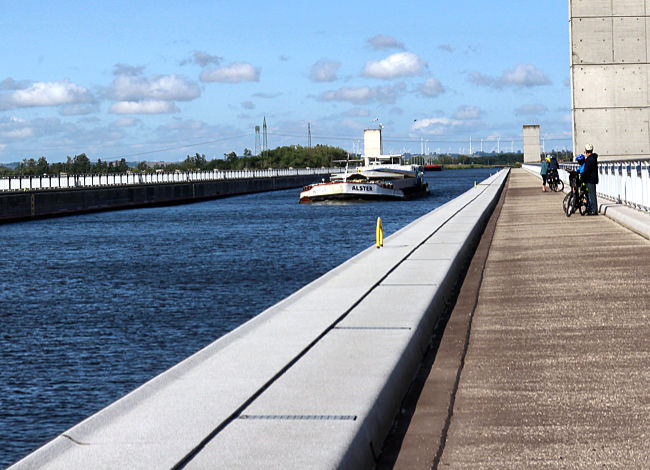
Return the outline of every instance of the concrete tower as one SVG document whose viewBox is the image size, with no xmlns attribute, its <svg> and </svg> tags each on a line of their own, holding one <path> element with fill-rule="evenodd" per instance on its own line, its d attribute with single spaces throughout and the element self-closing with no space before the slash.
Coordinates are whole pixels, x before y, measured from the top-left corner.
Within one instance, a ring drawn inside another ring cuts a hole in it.
<svg viewBox="0 0 650 470">
<path fill-rule="evenodd" d="M 650 64 L 650 35 L 645 31 L 650 31 L 650 17 L 646 12 L 646 0 L 569 0 L 573 136 L 574 154 L 584 153 L 584 144 L 589 143 L 593 144 L 601 162 L 616 159 L 650 158 L 650 93 L 648 88 Z"/>
</svg>

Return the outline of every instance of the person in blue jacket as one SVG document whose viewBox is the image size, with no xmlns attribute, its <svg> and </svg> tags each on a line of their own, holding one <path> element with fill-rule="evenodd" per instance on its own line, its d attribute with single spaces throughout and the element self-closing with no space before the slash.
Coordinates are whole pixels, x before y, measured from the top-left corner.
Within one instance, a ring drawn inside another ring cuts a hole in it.
<svg viewBox="0 0 650 470">
<path fill-rule="evenodd" d="M 584 167 L 581 176 L 582 181 L 585 182 L 588 190 L 589 202 L 589 211 L 587 215 L 598 215 L 599 209 L 596 192 L 596 185 L 599 183 L 597 154 L 593 152 L 593 144 L 585 144 L 585 151 L 586 155 Z"/>
<path fill-rule="evenodd" d="M 543 184 L 542 187 L 542 192 L 546 192 L 547 173 L 548 171 L 548 159 L 543 156 L 542 155 L 541 168 L 540 173 L 542 177 Z"/>
<path fill-rule="evenodd" d="M 579 154 L 576 158 L 576 162 L 578 163 L 578 172 L 581 176 L 582 175 L 584 171 L 585 161 L 585 157 L 583 154 Z"/>
</svg>

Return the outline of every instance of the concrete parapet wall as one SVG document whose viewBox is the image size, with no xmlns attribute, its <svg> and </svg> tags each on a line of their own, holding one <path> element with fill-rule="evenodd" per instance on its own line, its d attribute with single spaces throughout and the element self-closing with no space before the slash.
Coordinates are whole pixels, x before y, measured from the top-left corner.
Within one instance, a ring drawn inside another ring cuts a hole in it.
<svg viewBox="0 0 650 470">
<path fill-rule="evenodd" d="M 46 468 L 371 468 L 431 338 L 433 327 L 444 309 L 505 182 L 508 171 L 503 170 L 452 201 L 418 219 L 384 240 L 384 248 L 370 247 L 108 407 L 62 434 L 11 468 Z"/>
<path fill-rule="evenodd" d="M 299 187 L 317 180 L 319 175 L 293 175 L 276 177 L 231 179 L 211 181 L 200 181 L 116 186 L 91 188 L 41 190 L 12 193 L 0 193 L 0 223 L 99 211 L 163 205 L 179 204 L 241 194 Z"/>
</svg>

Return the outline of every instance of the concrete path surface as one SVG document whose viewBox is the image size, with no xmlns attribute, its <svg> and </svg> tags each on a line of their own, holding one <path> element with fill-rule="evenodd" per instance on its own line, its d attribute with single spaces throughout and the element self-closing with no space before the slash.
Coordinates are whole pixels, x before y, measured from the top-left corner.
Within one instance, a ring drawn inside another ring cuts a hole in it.
<svg viewBox="0 0 650 470">
<path fill-rule="evenodd" d="M 378 467 L 467 469 L 472 468 L 518 469 L 525 468 L 650 468 L 650 241 L 603 216 L 565 216 L 562 210 L 563 193 L 542 193 L 540 180 L 522 170 L 514 170 L 511 174 L 493 229 L 493 238 L 483 241 L 484 261 L 473 262 L 434 361 L 424 367 L 429 376 L 417 387 L 414 414 L 407 417 L 408 431 L 393 440 Z M 481 257 L 481 244 L 476 256 Z"/>
</svg>

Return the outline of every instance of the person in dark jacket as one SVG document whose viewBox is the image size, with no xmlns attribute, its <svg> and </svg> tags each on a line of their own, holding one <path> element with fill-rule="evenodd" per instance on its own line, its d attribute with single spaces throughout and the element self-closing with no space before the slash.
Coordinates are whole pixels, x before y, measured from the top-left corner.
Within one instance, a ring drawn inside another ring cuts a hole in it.
<svg viewBox="0 0 650 470">
<path fill-rule="evenodd" d="M 585 151 L 586 156 L 584 170 L 581 176 L 582 181 L 586 183 L 588 191 L 589 201 L 589 210 L 588 215 L 598 215 L 599 209 L 597 201 L 596 186 L 599 182 L 598 173 L 598 164 L 597 160 L 598 156 L 596 153 L 593 153 L 593 144 L 585 144 Z"/>
<path fill-rule="evenodd" d="M 547 181 L 550 181 L 559 179 L 558 173 L 559 165 L 557 160 L 555 156 L 551 155 L 547 155 L 548 166 L 547 175 Z"/>
</svg>

